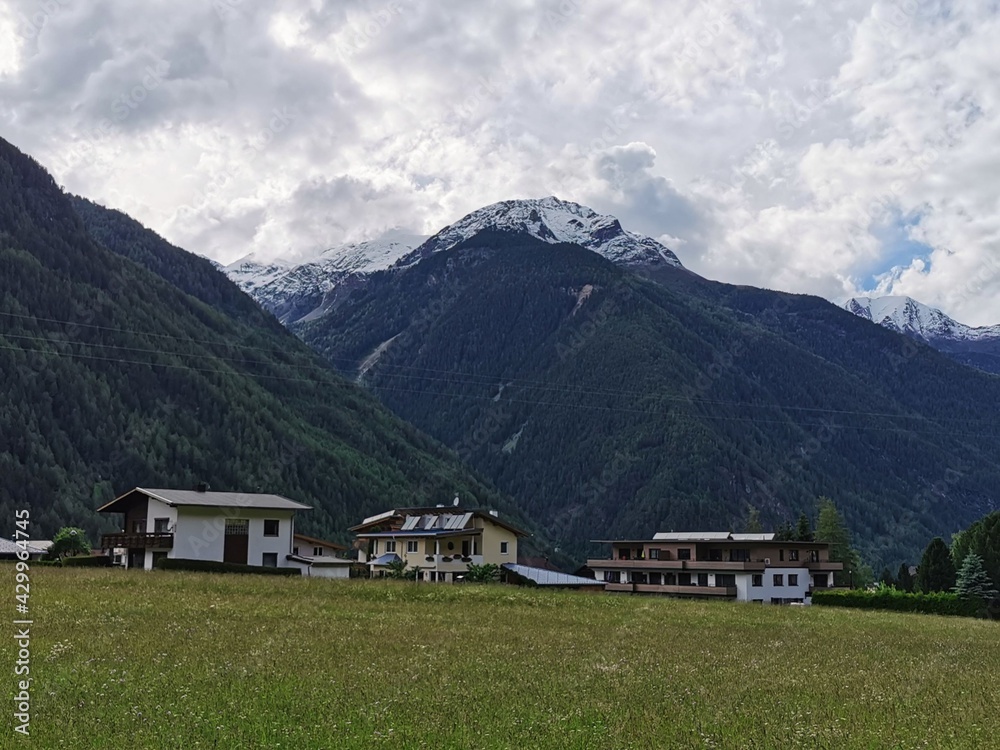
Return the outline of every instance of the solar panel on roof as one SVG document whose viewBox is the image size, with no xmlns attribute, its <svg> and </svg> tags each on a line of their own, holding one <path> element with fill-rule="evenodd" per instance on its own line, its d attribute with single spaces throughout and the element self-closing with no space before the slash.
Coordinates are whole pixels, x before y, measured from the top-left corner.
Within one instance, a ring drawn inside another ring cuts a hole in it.
<svg viewBox="0 0 1000 750">
<path fill-rule="evenodd" d="M 414 529 L 420 520 L 420 516 L 408 516 L 405 520 L 401 528 L 401 530 L 405 531 Z"/>
</svg>

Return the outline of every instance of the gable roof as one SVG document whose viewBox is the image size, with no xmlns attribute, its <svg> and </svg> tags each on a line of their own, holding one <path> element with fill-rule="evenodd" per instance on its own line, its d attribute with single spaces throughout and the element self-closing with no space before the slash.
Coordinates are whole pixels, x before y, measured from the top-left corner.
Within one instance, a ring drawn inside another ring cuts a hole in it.
<svg viewBox="0 0 1000 750">
<path fill-rule="evenodd" d="M 292 537 L 296 540 L 302 540 L 316 546 L 324 546 L 339 550 L 347 550 L 347 546 L 298 533 L 294 533 Z"/>
<path fill-rule="evenodd" d="M 456 506 L 397 508 L 366 518 L 359 524 L 349 529 L 361 536 L 370 536 L 363 531 L 367 528 L 379 526 L 386 522 L 401 520 L 400 528 L 392 532 L 395 536 L 418 535 L 422 532 L 433 530 L 440 531 L 471 530 L 470 522 L 472 518 L 480 518 L 508 530 L 518 536 L 531 536 L 528 532 L 502 520 L 492 511 L 480 509 L 470 509 Z"/>
<path fill-rule="evenodd" d="M 159 500 L 172 507 L 183 506 L 260 509 L 267 510 L 309 510 L 310 506 L 299 503 L 279 495 L 251 493 L 164 489 L 148 489 L 137 487 L 99 508 L 97 512 L 125 512 L 129 504 L 135 500 L 139 494 Z"/>
</svg>

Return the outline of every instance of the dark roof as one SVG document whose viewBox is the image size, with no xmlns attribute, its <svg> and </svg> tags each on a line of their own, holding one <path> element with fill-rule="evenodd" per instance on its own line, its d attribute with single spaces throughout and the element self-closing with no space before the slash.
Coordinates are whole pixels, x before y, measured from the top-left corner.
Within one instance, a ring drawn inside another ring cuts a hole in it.
<svg viewBox="0 0 1000 750">
<path fill-rule="evenodd" d="M 543 556 L 523 556 L 519 555 L 518 557 L 517 564 L 529 567 L 550 570 L 557 572 L 562 572 L 550 562 L 548 558 Z"/>
<path fill-rule="evenodd" d="M 349 549 L 343 545 L 298 533 L 296 533 L 292 536 L 296 539 L 300 539 L 315 545 L 326 546 L 336 549 L 343 550 Z"/>
<path fill-rule="evenodd" d="M 196 490 L 148 489 L 137 487 L 99 508 L 97 512 L 124 512 L 137 495 L 143 495 L 157 499 L 170 506 L 188 506 L 242 508 L 272 510 L 309 510 L 310 506 L 299 503 L 279 495 L 231 492 L 201 492 Z"/>
</svg>

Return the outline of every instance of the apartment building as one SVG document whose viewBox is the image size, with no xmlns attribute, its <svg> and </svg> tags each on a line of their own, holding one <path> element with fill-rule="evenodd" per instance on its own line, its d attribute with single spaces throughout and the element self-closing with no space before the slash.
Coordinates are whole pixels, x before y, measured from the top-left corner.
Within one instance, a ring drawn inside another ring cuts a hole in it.
<svg viewBox="0 0 1000 750">
<path fill-rule="evenodd" d="M 604 584 L 606 591 L 714 598 L 774 604 L 809 604 L 813 590 L 833 587 L 833 573 L 843 569 L 843 564 L 829 561 L 829 545 L 821 542 L 778 541 L 773 533 L 756 534 L 723 532 L 656 533 L 651 540 L 601 540 L 611 545 L 611 558 L 588 560 L 587 565 Z"/>
</svg>

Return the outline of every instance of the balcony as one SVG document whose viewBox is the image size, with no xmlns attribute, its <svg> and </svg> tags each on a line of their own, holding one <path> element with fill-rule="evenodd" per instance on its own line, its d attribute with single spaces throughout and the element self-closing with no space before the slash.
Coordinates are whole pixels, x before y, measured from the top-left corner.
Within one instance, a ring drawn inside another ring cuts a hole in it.
<svg viewBox="0 0 1000 750">
<path fill-rule="evenodd" d="M 118 548 L 136 549 L 141 548 L 172 549 L 175 536 L 171 533 L 160 533 L 123 533 L 102 535 L 101 548 L 107 550 Z"/>
<path fill-rule="evenodd" d="M 735 598 L 737 594 L 737 587 L 722 587 L 687 585 L 665 585 L 618 583 L 605 583 L 605 590 L 611 592 L 645 593 L 705 597 L 712 597 Z"/>
<path fill-rule="evenodd" d="M 653 560 L 589 559 L 586 565 L 592 569 L 674 571 L 681 570 L 707 572 L 762 572 L 766 565 L 762 562 L 738 562 L 691 560 Z"/>
<path fill-rule="evenodd" d="M 410 553 L 408 557 L 408 562 L 425 570 L 454 571 L 466 571 L 469 564 L 483 565 L 483 555 L 473 555 L 464 557 L 460 555 L 429 555 L 421 556 Z"/>
</svg>

